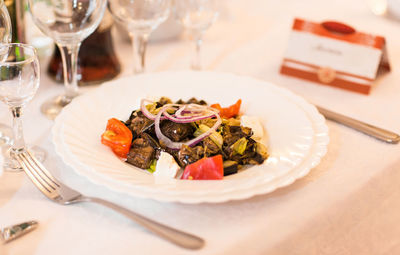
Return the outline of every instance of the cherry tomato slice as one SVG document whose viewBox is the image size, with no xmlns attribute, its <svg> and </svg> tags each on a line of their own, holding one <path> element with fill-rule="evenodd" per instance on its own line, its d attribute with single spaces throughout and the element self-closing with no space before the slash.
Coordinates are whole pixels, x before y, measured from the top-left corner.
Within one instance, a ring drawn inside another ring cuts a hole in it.
<svg viewBox="0 0 400 255">
<path fill-rule="evenodd" d="M 194 163 L 190 164 L 185 167 L 184 172 L 181 179 L 196 180 L 218 180 L 223 179 L 224 170 L 223 169 L 223 162 L 222 155 L 218 155 L 211 157 L 207 158 L 203 158 L 199 160 Z"/>
<path fill-rule="evenodd" d="M 212 104 L 211 107 L 212 107 L 219 110 L 220 112 L 220 116 L 223 118 L 231 118 L 237 116 L 239 113 L 240 108 L 241 104 L 241 99 L 239 99 L 236 103 L 226 108 L 223 108 L 219 105 L 221 104 Z"/>
<path fill-rule="evenodd" d="M 101 136 L 101 143 L 111 148 L 114 153 L 119 157 L 126 158 L 129 152 L 133 136 L 130 130 L 126 127 L 124 123 L 115 118 L 108 119 L 106 130 Z"/>
</svg>

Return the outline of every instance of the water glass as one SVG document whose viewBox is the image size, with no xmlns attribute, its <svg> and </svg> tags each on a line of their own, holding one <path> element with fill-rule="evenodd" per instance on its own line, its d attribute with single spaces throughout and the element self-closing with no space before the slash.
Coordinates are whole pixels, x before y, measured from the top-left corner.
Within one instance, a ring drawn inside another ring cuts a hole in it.
<svg viewBox="0 0 400 255">
<path fill-rule="evenodd" d="M 4 44 L 0 45 L 0 50 L 5 57 L 4 61 L 0 61 L 0 100 L 8 106 L 13 116 L 13 142 L 11 147 L 8 151 L 10 157 L 5 157 L 4 170 L 21 170 L 20 165 L 13 159 L 13 155 L 23 152 L 26 149 L 23 134 L 22 120 L 21 120 L 23 109 L 26 105 L 34 96 L 39 86 L 40 74 L 39 63 L 35 49 L 31 46 L 23 44 L 14 43 L 12 44 Z"/>
<path fill-rule="evenodd" d="M 152 31 L 168 18 L 170 9 L 170 0 L 108 0 L 108 7 L 115 20 L 125 27 L 129 32 L 132 41 L 134 68 L 134 73 L 142 73 L 145 69 L 145 55 L 148 38 Z"/>
<path fill-rule="evenodd" d="M 195 53 L 191 65 L 192 69 L 197 70 L 201 70 L 201 59 L 200 52 L 203 40 L 203 34 L 206 30 L 210 28 L 213 23 L 217 20 L 218 14 L 218 0 L 175 0 L 174 13 L 175 16 L 181 23 L 191 34 L 195 43 Z"/>
</svg>

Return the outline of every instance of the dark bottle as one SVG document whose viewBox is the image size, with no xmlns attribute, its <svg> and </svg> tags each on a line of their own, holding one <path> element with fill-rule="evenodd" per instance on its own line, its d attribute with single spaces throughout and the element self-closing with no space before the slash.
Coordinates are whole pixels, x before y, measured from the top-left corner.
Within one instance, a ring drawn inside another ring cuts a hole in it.
<svg viewBox="0 0 400 255">
<path fill-rule="evenodd" d="M 97 84 L 111 79 L 117 76 L 121 70 L 120 64 L 114 50 L 111 30 L 113 22 L 110 14 L 106 12 L 102 21 L 98 28 L 82 42 L 78 55 L 77 70 L 78 74 L 77 77 L 79 86 L 86 85 Z M 48 70 L 48 74 L 58 82 L 63 83 L 63 74 L 61 54 L 57 46 L 55 48 L 53 55 L 49 63 Z"/>
</svg>

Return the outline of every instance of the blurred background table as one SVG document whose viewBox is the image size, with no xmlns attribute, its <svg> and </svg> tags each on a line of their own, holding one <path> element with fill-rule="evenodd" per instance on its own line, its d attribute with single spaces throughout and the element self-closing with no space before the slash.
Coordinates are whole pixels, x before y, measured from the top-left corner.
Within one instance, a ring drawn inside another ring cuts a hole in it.
<svg viewBox="0 0 400 255">
<path fill-rule="evenodd" d="M 0 255 L 30 254 L 272 254 L 400 254 L 400 146 L 383 143 L 343 126 L 328 121 L 331 140 L 327 154 L 319 165 L 304 178 L 285 188 L 249 199 L 218 204 L 189 205 L 173 203 L 164 203 L 131 197 L 112 192 L 103 187 L 95 185 L 74 173 L 72 169 L 64 165 L 54 151 L 50 134 L 53 123 L 41 114 L 39 107 L 49 96 L 59 94 L 63 88 L 52 81 L 45 73 L 47 62 L 43 58 L 41 86 L 37 95 L 25 111 L 25 134 L 28 143 L 40 145 L 48 151 L 48 158 L 45 163 L 61 180 L 84 193 L 111 200 L 154 219 L 186 231 L 195 233 L 205 238 L 208 244 L 201 251 L 191 252 L 178 248 L 144 230 L 118 214 L 96 205 L 87 204 L 64 207 L 50 202 L 34 187 L 23 173 L 4 173 L 0 178 L 0 227 L 32 219 L 40 221 L 40 227 L 32 233 L 9 244 L 0 246 Z M 332 1 L 305 0 L 301 1 L 230 0 L 225 2 L 219 21 L 205 34 L 202 59 L 205 69 L 246 75 L 273 82 L 291 90 L 314 103 L 378 126 L 400 133 L 400 76 L 398 67 L 400 59 L 400 22 L 373 15 L 364 0 L 348 1 L 344 0 Z M 316 21 L 337 20 L 351 25 L 359 30 L 386 36 L 392 72 L 378 79 L 371 95 L 365 96 L 280 75 L 279 70 L 294 16 Z M 148 72 L 188 69 L 193 45 L 187 41 L 177 40 L 152 42 L 148 49 Z M 130 75 L 132 69 L 130 60 L 131 50 L 129 43 L 116 36 L 116 48 L 123 66 L 122 76 Z M 11 117 L 4 105 L 0 107 L 0 115 L 3 123 L 11 123 Z"/>
</svg>

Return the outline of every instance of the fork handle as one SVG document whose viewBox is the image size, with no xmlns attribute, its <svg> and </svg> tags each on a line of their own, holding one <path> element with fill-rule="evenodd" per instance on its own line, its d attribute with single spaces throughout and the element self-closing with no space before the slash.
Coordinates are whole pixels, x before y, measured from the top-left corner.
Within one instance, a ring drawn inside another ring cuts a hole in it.
<svg viewBox="0 0 400 255">
<path fill-rule="evenodd" d="M 170 227 L 159 223 L 145 217 L 132 211 L 113 203 L 99 198 L 89 197 L 81 197 L 79 200 L 83 202 L 92 202 L 100 204 L 116 211 L 129 218 L 142 226 L 146 228 L 150 231 L 171 242 L 179 246 L 189 249 L 193 249 L 193 250 L 202 248 L 206 242 L 201 238 L 193 235 Z"/>
</svg>

